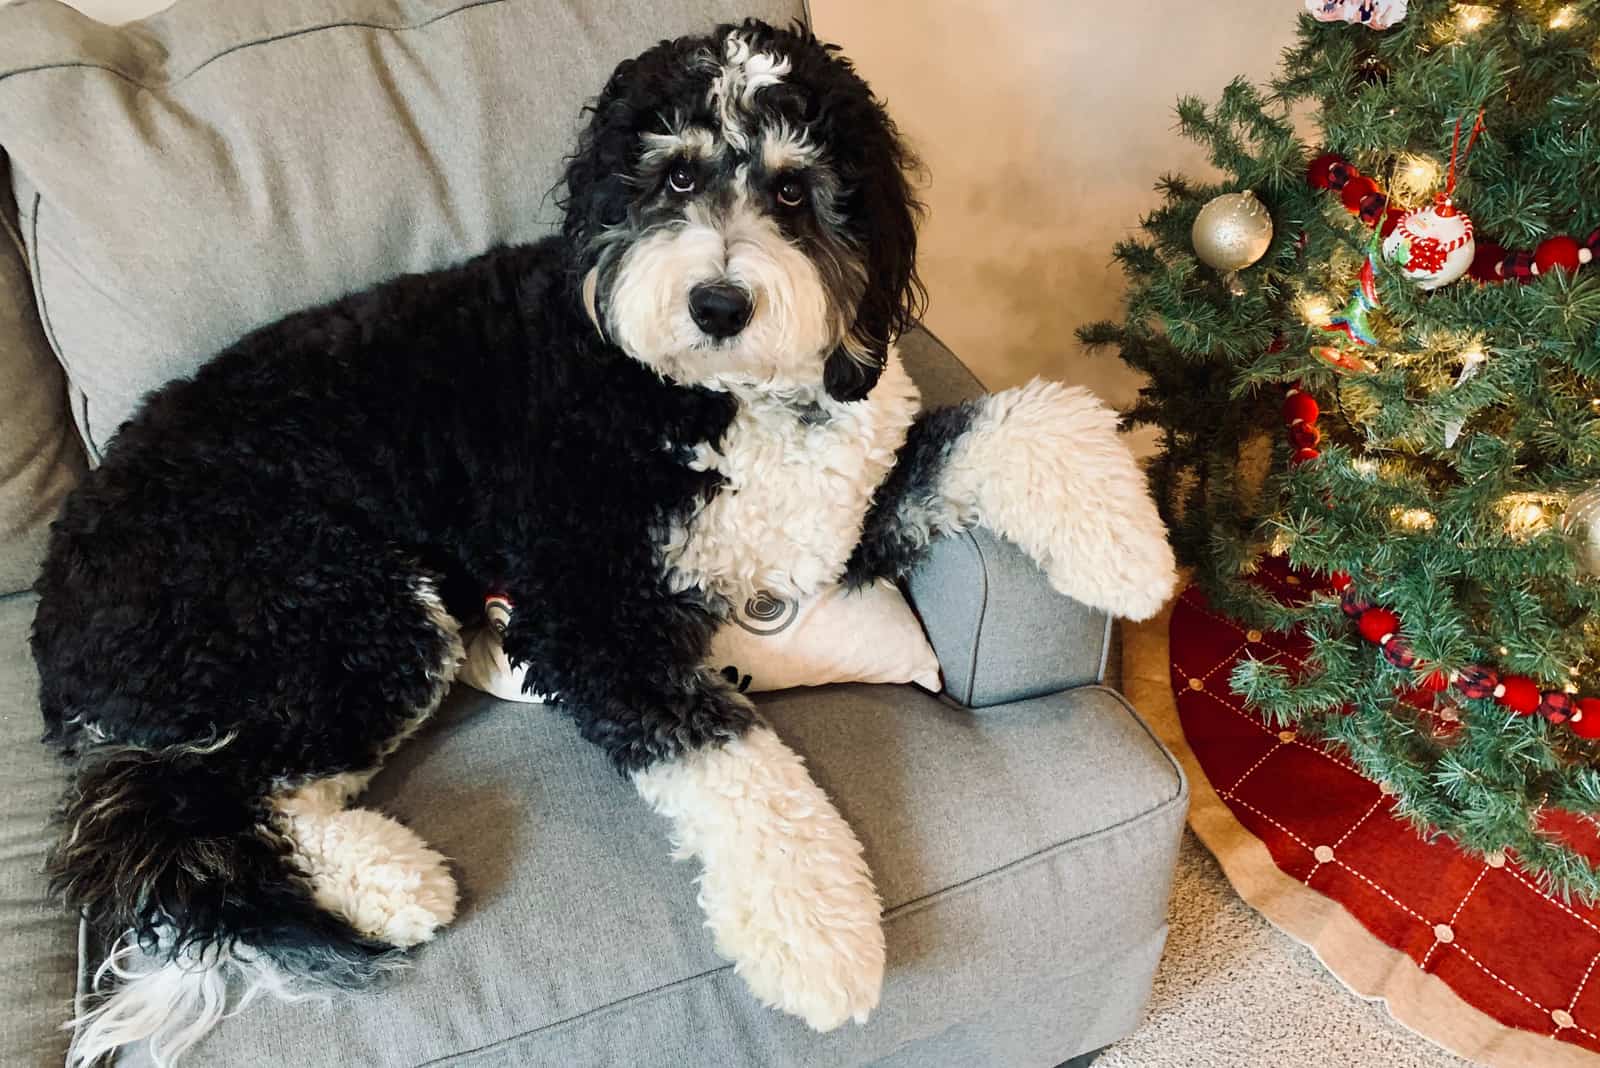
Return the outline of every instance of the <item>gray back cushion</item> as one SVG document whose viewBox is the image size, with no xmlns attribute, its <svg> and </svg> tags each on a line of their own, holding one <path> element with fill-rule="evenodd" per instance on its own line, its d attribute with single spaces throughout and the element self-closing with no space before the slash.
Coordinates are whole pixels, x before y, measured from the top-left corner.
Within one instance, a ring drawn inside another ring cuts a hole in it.
<svg viewBox="0 0 1600 1068">
<path fill-rule="evenodd" d="M 5 183 L 5 158 L 0 154 L 0 598 L 31 586 L 37 572 L 50 520 L 81 472 L 83 456 L 66 414 L 66 388 L 62 372 L 46 342 L 36 310 L 15 210 Z"/>
<path fill-rule="evenodd" d="M 100 25 L 51 0 L 0 6 L 0 147 L 13 159 L 14 185 L 45 332 L 69 375 L 71 411 L 93 459 L 149 390 L 187 372 L 250 329 L 396 274 L 443 267 L 499 243 L 531 240 L 549 231 L 560 215 L 553 191 L 588 99 L 598 93 L 615 64 L 665 37 L 702 32 L 749 15 L 785 23 L 804 15 L 799 0 L 251 0 L 187 0 L 142 23 L 117 29 Z"/>
</svg>

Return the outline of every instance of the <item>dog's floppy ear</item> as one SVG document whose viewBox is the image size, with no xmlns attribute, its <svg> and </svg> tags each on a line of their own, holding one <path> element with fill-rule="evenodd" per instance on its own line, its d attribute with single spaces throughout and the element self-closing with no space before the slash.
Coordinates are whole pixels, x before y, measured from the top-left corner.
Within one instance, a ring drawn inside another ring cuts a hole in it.
<svg viewBox="0 0 1600 1068">
<path fill-rule="evenodd" d="M 850 213 L 864 252 L 865 286 L 849 336 L 825 361 L 824 384 L 830 396 L 842 402 L 864 399 L 879 379 L 886 362 L 888 345 L 917 322 L 925 308 L 927 296 L 916 267 L 917 225 L 921 210 L 907 175 L 918 166 L 881 105 L 872 100 L 872 135 L 863 139 L 863 170 L 850 182 Z"/>
<path fill-rule="evenodd" d="M 650 55 L 624 61 L 614 71 L 599 97 L 586 109 L 591 117 L 566 165 L 560 198 L 565 214 L 562 234 L 573 248 L 586 252 L 595 234 L 625 219 L 630 192 L 623 178 L 631 172 L 637 147 L 636 110 L 630 98 L 634 93 L 639 65 L 654 58 Z"/>
</svg>

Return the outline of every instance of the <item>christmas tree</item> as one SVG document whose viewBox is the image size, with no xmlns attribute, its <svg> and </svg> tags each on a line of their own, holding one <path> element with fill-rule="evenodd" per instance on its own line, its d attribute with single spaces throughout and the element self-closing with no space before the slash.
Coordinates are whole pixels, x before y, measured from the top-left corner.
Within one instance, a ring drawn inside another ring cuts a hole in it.
<svg viewBox="0 0 1600 1068">
<path fill-rule="evenodd" d="M 1303 628 L 1311 652 L 1303 665 L 1246 660 L 1230 682 L 1267 719 L 1320 733 L 1397 792 L 1401 813 L 1481 854 L 1508 850 L 1561 891 L 1600 898 L 1600 872 L 1551 827 L 1550 812 L 1600 813 L 1600 358 L 1600 2 L 1411 0 L 1313 0 L 1269 88 L 1233 82 L 1214 105 L 1187 98 L 1177 108 L 1182 133 L 1202 144 L 1224 176 L 1217 183 L 1163 178 L 1164 202 L 1114 254 L 1130 281 L 1126 321 L 1083 328 L 1082 341 L 1112 347 L 1150 379 L 1128 421 L 1160 428 L 1162 447 L 1150 470 L 1176 545 L 1216 608 L 1257 627 Z M 1250 578 L 1269 555 L 1284 555 L 1314 593 L 1302 603 L 1280 604 Z"/>
</svg>

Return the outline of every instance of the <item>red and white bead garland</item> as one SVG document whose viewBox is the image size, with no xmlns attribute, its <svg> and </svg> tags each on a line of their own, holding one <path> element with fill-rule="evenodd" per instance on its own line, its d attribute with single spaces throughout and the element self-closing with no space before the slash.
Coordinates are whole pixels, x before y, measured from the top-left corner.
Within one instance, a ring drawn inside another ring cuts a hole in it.
<svg viewBox="0 0 1600 1068">
<path fill-rule="evenodd" d="M 1563 690 L 1541 690 L 1535 680 L 1525 676 L 1501 673 L 1488 665 L 1473 665 L 1452 673 L 1437 668 L 1422 678 L 1419 688 L 1436 693 L 1453 686 L 1466 699 L 1492 699 L 1515 715 L 1539 714 L 1555 724 L 1565 723 L 1579 737 L 1600 740 L 1600 697 L 1577 697 Z M 1350 575 L 1335 572 L 1329 582 L 1341 596 L 1341 608 L 1347 616 L 1355 620 L 1362 637 L 1380 647 L 1383 657 L 1396 667 L 1407 671 L 1426 670 L 1402 634 L 1402 625 L 1397 613 L 1365 601 L 1354 594 Z M 1293 386 L 1285 396 L 1283 415 L 1292 447 L 1291 462 L 1297 464 L 1318 458 L 1321 433 L 1317 426 L 1321 408 L 1313 396 Z"/>
<path fill-rule="evenodd" d="M 1570 236 L 1558 235 L 1548 238 L 1532 251 L 1508 250 L 1493 242 L 1479 239 L 1468 275 L 1477 281 L 1489 283 L 1535 278 L 1559 269 L 1570 273 L 1600 257 L 1600 227 L 1581 241 Z M 1307 181 L 1312 187 L 1336 192 L 1347 209 L 1369 226 L 1379 226 L 1382 236 L 1387 237 L 1407 212 L 1388 205 L 1387 197 L 1373 179 L 1363 175 L 1338 153 L 1325 153 L 1312 160 L 1307 169 Z"/>
</svg>

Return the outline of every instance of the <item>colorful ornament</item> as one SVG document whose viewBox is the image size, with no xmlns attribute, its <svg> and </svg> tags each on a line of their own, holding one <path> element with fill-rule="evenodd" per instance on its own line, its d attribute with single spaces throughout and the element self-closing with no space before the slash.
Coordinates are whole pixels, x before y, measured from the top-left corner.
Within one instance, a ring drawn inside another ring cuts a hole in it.
<svg viewBox="0 0 1600 1068">
<path fill-rule="evenodd" d="M 1379 297 L 1376 286 L 1378 250 L 1376 237 L 1361 268 L 1357 289 L 1346 307 L 1323 328 L 1329 331 L 1342 332 L 1357 345 L 1364 346 L 1377 345 L 1377 340 L 1369 320 L 1370 313 L 1379 307 Z"/>
<path fill-rule="evenodd" d="M 1334 346 L 1316 346 L 1311 349 L 1312 355 L 1341 371 L 1353 373 L 1368 373 L 1374 369 L 1371 364 L 1353 352 L 1342 350 Z"/>
<path fill-rule="evenodd" d="M 1238 271 L 1258 261 L 1269 248 L 1273 232 L 1272 216 L 1250 190 L 1220 195 L 1207 202 L 1196 218 L 1190 235 L 1197 257 L 1210 266 L 1224 272 Z"/>
<path fill-rule="evenodd" d="M 1306 10 L 1319 21 L 1327 22 L 1338 21 L 1365 26 L 1374 30 L 1384 30 L 1402 21 L 1407 13 L 1407 0 L 1305 0 Z"/>
<path fill-rule="evenodd" d="M 1424 290 L 1432 290 L 1456 281 L 1472 266 L 1475 252 L 1471 219 L 1451 203 L 1448 197 L 1441 196 L 1435 205 L 1407 213 L 1383 243 L 1384 257 L 1395 264 L 1403 275 Z"/>
</svg>

